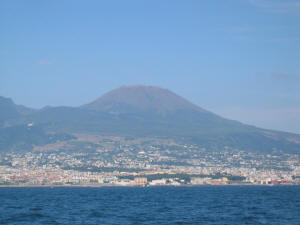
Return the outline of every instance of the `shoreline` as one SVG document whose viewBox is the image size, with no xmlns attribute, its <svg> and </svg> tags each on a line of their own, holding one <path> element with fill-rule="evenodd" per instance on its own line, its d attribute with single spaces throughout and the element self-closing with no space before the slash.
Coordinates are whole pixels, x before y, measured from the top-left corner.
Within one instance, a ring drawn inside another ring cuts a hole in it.
<svg viewBox="0 0 300 225">
<path fill-rule="evenodd" d="M 278 185 L 266 184 L 222 184 L 218 185 L 208 184 L 204 184 L 202 185 L 144 185 L 94 185 L 0 185 L 0 189 L 3 188 L 70 188 L 74 187 L 83 188 L 101 188 L 110 187 L 108 188 L 117 187 L 121 187 L 128 188 L 126 187 L 132 188 L 137 187 L 141 188 L 162 187 L 210 187 L 223 186 L 221 187 L 232 186 L 255 186 L 264 187 L 262 186 L 268 187 L 289 186 L 300 186 L 300 184 L 282 184 Z"/>
</svg>

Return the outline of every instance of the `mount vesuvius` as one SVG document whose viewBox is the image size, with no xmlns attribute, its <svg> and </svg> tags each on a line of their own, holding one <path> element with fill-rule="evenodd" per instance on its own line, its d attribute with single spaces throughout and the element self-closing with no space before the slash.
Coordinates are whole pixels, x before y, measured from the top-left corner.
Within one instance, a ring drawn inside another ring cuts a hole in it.
<svg viewBox="0 0 300 225">
<path fill-rule="evenodd" d="M 140 137 L 144 136 L 175 139 L 182 142 L 193 143 L 211 150 L 221 150 L 227 147 L 248 151 L 257 151 L 264 152 L 281 151 L 295 153 L 300 153 L 300 135 L 284 132 L 268 130 L 259 128 L 223 118 L 194 104 L 166 89 L 150 86 L 138 85 L 134 86 L 124 86 L 109 92 L 93 102 L 77 107 L 48 107 L 38 110 L 32 110 L 23 106 L 17 106 L 10 99 L 0 97 L 0 151 L 21 149 L 24 144 L 28 150 L 35 145 L 41 145 L 74 138 L 73 133 L 90 133 L 102 135 L 117 136 Z M 41 139 L 41 135 L 43 141 L 35 139 Z"/>
</svg>

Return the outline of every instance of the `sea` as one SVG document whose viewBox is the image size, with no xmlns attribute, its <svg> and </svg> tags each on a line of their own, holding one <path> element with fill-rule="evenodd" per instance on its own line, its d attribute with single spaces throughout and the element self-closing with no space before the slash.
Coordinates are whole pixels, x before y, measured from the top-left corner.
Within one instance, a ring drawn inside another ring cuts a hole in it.
<svg viewBox="0 0 300 225">
<path fill-rule="evenodd" d="M 0 188 L 0 224 L 32 225 L 37 224 L 69 224 L 73 225 L 80 224 L 88 225 L 101 224 L 112 224 L 116 225 L 137 224 L 157 225 L 168 224 L 202 224 L 209 225 L 218 224 L 227 225 L 258 224 L 300 225 L 300 186 L 220 186 L 174 187 L 166 187 L 62 187 Z"/>
</svg>

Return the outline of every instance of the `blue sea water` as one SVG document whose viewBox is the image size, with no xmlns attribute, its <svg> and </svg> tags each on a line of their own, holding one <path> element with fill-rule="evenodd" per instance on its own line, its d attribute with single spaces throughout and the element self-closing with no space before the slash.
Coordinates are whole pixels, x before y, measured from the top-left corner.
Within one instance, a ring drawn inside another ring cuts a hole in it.
<svg viewBox="0 0 300 225">
<path fill-rule="evenodd" d="M 0 224 L 85 224 L 160 224 L 203 224 L 207 225 L 216 224 L 229 225 L 256 224 L 272 224 L 289 225 L 300 224 L 300 186 L 294 186 L 201 186 L 199 187 L 148 187 L 144 188 L 134 187 L 88 188 L 80 187 L 52 188 L 0 188 Z"/>
</svg>

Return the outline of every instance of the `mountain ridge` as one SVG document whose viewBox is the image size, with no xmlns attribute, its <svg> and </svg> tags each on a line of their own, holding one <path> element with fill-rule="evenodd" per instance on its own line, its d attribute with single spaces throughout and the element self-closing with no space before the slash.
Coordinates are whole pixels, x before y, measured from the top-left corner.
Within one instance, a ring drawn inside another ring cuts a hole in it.
<svg viewBox="0 0 300 225">
<path fill-rule="evenodd" d="M 134 112 L 141 111 L 151 111 L 152 113 L 165 114 L 171 111 L 183 109 L 191 109 L 204 112 L 205 110 L 193 104 L 187 100 L 170 91 L 169 90 L 153 86 L 137 85 L 130 86 L 122 86 L 107 93 L 103 95 L 99 98 L 92 102 L 80 107 L 84 108 L 99 111 L 109 111 L 113 113 L 130 113 L 132 109 Z M 127 110 L 120 110 L 121 107 L 127 105 Z"/>
<path fill-rule="evenodd" d="M 300 152 L 300 135 L 284 132 L 268 130 L 241 123 L 237 121 L 225 119 L 194 104 L 172 92 L 166 89 L 151 86 L 137 85 L 133 86 L 123 86 L 107 93 L 94 101 L 79 107 L 68 107 L 64 106 L 56 107 L 49 107 L 27 114 L 18 114 L 15 118 L 5 119 L 2 120 L 11 126 L 17 126 L 29 124 L 34 124 L 47 133 L 64 133 L 72 135 L 74 133 L 95 133 L 101 135 L 138 137 L 145 136 L 171 138 L 197 144 L 206 148 L 214 150 L 222 149 L 226 146 L 241 149 L 248 151 L 260 151 L 271 152 L 277 150 L 296 152 Z M 23 142 L 27 142 L 24 138 Z"/>
<path fill-rule="evenodd" d="M 9 119 L 14 119 L 19 117 L 28 115 L 32 113 L 36 112 L 36 110 L 31 108 L 20 105 L 15 104 L 11 98 L 7 98 L 2 96 L 0 96 L 0 110 L 1 108 L 0 115 L 0 128 L 2 124 L 3 126 L 4 121 L 11 120 Z"/>
</svg>

